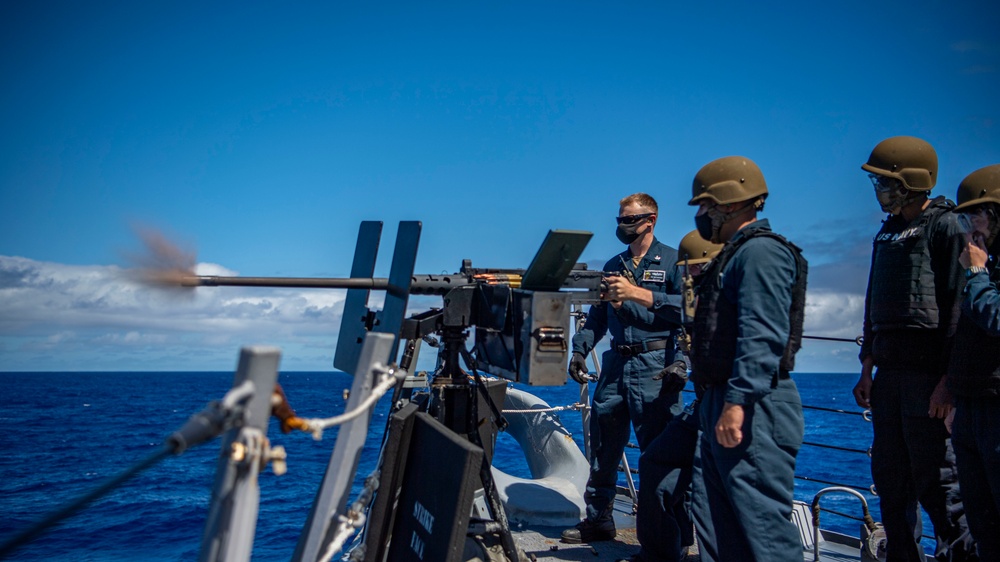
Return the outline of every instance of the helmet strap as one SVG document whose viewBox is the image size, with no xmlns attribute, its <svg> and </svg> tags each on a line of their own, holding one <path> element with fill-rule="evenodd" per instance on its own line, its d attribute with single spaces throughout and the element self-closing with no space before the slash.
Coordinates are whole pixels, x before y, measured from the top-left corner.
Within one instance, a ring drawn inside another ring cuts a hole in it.
<svg viewBox="0 0 1000 562">
<path fill-rule="evenodd" d="M 729 213 L 720 213 L 717 215 L 721 217 L 721 223 L 725 223 L 738 216 L 749 212 L 759 210 L 763 208 L 763 199 L 758 198 L 751 204 L 746 205 Z"/>
<path fill-rule="evenodd" d="M 763 209 L 763 198 L 758 197 L 753 203 L 739 208 L 728 213 L 724 213 L 718 210 L 718 204 L 709 209 L 709 215 L 712 220 L 712 242 L 720 242 L 720 232 L 724 224 L 741 215 L 753 211 L 758 211 Z"/>
<path fill-rule="evenodd" d="M 927 192 L 907 189 L 903 187 L 903 192 L 896 193 L 889 202 L 881 205 L 883 211 L 893 215 L 899 214 L 903 208 L 917 200 L 927 197 Z"/>
</svg>

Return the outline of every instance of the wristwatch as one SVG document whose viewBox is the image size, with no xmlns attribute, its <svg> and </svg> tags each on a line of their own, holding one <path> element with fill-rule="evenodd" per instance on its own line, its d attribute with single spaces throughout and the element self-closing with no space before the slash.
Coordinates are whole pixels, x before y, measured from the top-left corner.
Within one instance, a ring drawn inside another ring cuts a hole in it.
<svg viewBox="0 0 1000 562">
<path fill-rule="evenodd" d="M 974 275 L 981 272 L 986 273 L 988 272 L 987 268 L 980 266 L 973 266 L 966 269 L 965 273 L 966 279 L 970 278 Z"/>
</svg>

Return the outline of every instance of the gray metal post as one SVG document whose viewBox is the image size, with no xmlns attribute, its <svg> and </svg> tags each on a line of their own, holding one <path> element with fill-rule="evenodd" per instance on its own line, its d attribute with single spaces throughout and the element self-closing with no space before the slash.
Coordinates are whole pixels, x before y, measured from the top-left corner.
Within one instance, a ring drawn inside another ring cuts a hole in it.
<svg viewBox="0 0 1000 562">
<path fill-rule="evenodd" d="M 581 414 L 584 448 L 585 456 L 589 463 L 591 460 L 591 439 L 590 432 L 591 404 L 589 390 L 589 384 L 580 384 L 579 401 L 583 406 Z M 585 320 L 586 316 L 583 312 L 583 306 L 580 304 L 572 304 L 572 310 L 577 318 L 575 326 L 575 332 L 579 332 L 585 324 Z M 592 355 L 595 366 L 598 373 L 600 372 L 600 366 L 598 356 L 596 351 L 592 350 Z"/>
<path fill-rule="evenodd" d="M 622 461 L 628 489 L 633 502 L 633 512 L 637 511 L 637 491 L 626 454 L 623 450 Z M 598 354 L 596 349 L 591 349 L 591 356 L 595 366 L 595 371 L 598 377 L 600 377 L 601 371 L 601 367 Z M 585 426 L 589 429 L 590 411 L 591 409 L 589 401 L 584 403 L 587 404 L 587 415 L 584 421 Z M 585 436 L 585 441 L 588 450 L 587 453 L 588 460 L 590 460 L 589 441 L 589 430 Z"/>
<path fill-rule="evenodd" d="M 252 393 L 244 409 L 243 424 L 230 430 L 223 436 L 221 454 L 218 462 L 209 513 L 205 527 L 199 560 L 203 562 L 244 562 L 250 560 L 258 515 L 259 493 L 258 477 L 271 408 L 271 399 L 277 378 L 280 350 L 272 347 L 248 347 L 242 349 L 233 384 L 234 388 L 248 383 L 252 384 Z"/>
<path fill-rule="evenodd" d="M 298 562 L 315 562 L 332 540 L 336 530 L 332 520 L 335 514 L 344 512 L 363 446 L 367 436 L 371 413 L 370 411 L 339 426 L 336 444 L 327 466 L 323 481 L 318 491 L 292 560 Z M 345 411 L 352 411 L 372 393 L 376 368 L 387 366 L 395 340 L 395 334 L 370 332 L 366 336 L 358 362 L 358 366 Z"/>
</svg>

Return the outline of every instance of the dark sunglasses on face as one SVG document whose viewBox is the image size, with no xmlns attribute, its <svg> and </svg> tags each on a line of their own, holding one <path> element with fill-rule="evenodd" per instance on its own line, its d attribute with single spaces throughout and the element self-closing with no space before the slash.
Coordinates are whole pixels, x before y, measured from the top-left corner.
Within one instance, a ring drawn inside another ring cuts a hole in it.
<svg viewBox="0 0 1000 562">
<path fill-rule="evenodd" d="M 625 224 L 629 225 L 634 224 L 650 217 L 656 213 L 645 213 L 639 214 L 615 217 L 618 224 Z"/>
</svg>

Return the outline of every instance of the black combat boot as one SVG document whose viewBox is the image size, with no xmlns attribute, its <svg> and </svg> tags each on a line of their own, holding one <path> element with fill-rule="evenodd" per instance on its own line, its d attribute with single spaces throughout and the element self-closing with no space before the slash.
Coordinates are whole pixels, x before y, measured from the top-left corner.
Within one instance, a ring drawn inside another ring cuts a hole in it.
<svg viewBox="0 0 1000 562">
<path fill-rule="evenodd" d="M 612 540 L 616 535 L 616 530 L 613 518 L 608 518 L 597 521 L 593 521 L 589 519 L 585 519 L 574 527 L 563 531 L 561 536 L 563 541 L 567 543 L 587 543 Z"/>
</svg>

